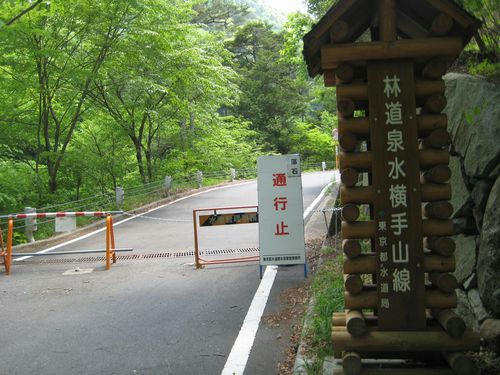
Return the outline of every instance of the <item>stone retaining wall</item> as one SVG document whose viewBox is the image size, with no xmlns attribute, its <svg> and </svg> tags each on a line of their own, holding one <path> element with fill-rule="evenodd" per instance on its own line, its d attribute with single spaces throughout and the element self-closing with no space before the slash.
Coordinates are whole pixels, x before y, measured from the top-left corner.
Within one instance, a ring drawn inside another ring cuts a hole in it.
<svg viewBox="0 0 500 375">
<path fill-rule="evenodd" d="M 460 288 L 457 292 L 459 300 L 457 311 L 473 329 L 479 330 L 481 326 L 491 326 L 491 319 L 500 319 L 500 127 L 500 85 L 488 82 L 482 79 L 466 75 L 450 73 L 445 76 L 447 103 L 445 111 L 449 119 L 448 130 L 452 139 L 452 156 L 450 165 L 453 175 L 451 183 L 453 192 L 452 201 L 454 208 L 453 220 L 458 234 L 455 239 L 457 245 L 456 256 L 457 267 L 455 272 Z"/>
</svg>

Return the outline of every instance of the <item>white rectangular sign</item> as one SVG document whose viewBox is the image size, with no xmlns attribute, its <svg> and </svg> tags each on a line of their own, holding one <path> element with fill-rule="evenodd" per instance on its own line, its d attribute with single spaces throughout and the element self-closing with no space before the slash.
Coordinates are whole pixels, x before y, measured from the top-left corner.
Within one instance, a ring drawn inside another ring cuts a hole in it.
<svg viewBox="0 0 500 375">
<path fill-rule="evenodd" d="M 67 217 L 56 217 L 55 222 L 55 232 L 57 233 L 64 232 L 68 232 L 76 230 L 76 217 L 71 217 L 65 216 Z"/>
<path fill-rule="evenodd" d="M 266 265 L 305 264 L 305 252 L 303 206 L 300 160 L 300 155 L 285 155 L 283 156 L 265 156 L 258 158 L 258 193 L 259 215 L 259 231 L 260 265 Z"/>
</svg>

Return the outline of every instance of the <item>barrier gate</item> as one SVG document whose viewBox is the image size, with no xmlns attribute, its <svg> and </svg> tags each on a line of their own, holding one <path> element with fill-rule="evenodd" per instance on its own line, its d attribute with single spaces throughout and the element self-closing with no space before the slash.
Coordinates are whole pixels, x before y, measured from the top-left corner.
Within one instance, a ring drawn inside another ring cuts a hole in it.
<svg viewBox="0 0 500 375">
<path fill-rule="evenodd" d="M 203 227 L 224 225 L 247 224 L 251 224 L 258 223 L 258 206 L 238 206 L 234 207 L 212 208 L 197 209 L 193 210 L 194 242 L 195 251 L 194 252 L 196 269 L 201 269 L 204 265 L 219 264 L 237 263 L 259 261 L 260 255 L 254 256 L 209 260 L 207 260 L 200 258 L 198 235 L 198 219 L 199 221 L 199 226 Z M 218 213 L 218 211 L 237 210 L 247 210 L 250 209 L 254 209 L 256 211 L 231 213 L 224 214 Z M 198 215 L 199 212 L 214 212 L 209 215 Z"/>
<path fill-rule="evenodd" d="M 111 263 L 116 263 L 116 252 L 128 252 L 134 250 L 130 248 L 115 249 L 115 243 L 114 228 L 112 215 L 123 214 L 123 211 L 97 211 L 95 212 L 65 212 L 16 214 L 0 216 L 0 219 L 6 218 L 8 222 L 7 240 L 5 245 L 3 238 L 1 229 L 0 231 L 0 245 L 1 247 L 0 258 L 3 258 L 6 276 L 10 274 L 13 257 L 51 256 L 78 254 L 105 253 L 106 265 L 106 270 L 111 269 Z M 45 253 L 41 252 L 35 253 L 13 253 L 12 248 L 14 225 L 14 219 L 43 218 L 59 218 L 62 217 L 106 217 L 106 226 L 105 249 L 52 252 Z"/>
</svg>

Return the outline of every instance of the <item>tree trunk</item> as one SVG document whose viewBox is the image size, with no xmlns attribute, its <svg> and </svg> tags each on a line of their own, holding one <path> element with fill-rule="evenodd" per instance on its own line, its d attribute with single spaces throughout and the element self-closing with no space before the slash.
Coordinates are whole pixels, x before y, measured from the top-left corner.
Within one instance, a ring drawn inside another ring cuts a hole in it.
<svg viewBox="0 0 500 375">
<path fill-rule="evenodd" d="M 134 145 L 136 153 L 136 158 L 139 171 L 141 178 L 141 180 L 144 184 L 148 182 L 147 181 L 146 175 L 143 164 L 142 147 L 141 141 L 134 136 L 130 136 Z"/>
<path fill-rule="evenodd" d="M 49 171 L 49 192 L 53 194 L 54 193 L 57 191 L 57 173 L 54 168 L 50 168 Z"/>
<path fill-rule="evenodd" d="M 77 178 L 76 195 L 76 200 L 79 200 L 80 198 L 80 189 L 82 181 L 82 179 L 81 178 Z"/>
</svg>

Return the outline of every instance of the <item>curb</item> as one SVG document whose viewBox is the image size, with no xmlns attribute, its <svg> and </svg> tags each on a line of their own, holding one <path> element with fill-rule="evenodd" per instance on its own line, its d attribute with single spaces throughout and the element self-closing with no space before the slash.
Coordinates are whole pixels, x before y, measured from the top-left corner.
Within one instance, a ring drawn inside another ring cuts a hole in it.
<svg viewBox="0 0 500 375">
<path fill-rule="evenodd" d="M 306 313 L 304 317 L 304 321 L 301 333 L 300 343 L 298 348 L 294 365 L 292 372 L 293 375 L 307 375 L 307 365 L 311 360 L 305 356 L 301 354 L 305 348 L 305 337 L 311 323 L 312 319 L 314 313 L 313 310 L 315 304 L 315 300 L 312 296 L 309 301 Z M 323 206 L 325 206 L 331 201 L 335 202 L 339 193 L 340 185 L 339 183 L 335 183 L 332 185 L 335 189 L 330 199 L 325 199 L 322 203 Z M 326 368 L 330 363 L 330 367 L 333 363 L 333 358 L 325 358 L 324 365 Z M 324 258 L 320 257 L 318 263 L 318 268 L 323 263 L 323 259 Z M 321 248 L 324 248 L 327 240 L 326 237 L 323 241 Z M 332 373 L 330 372 L 326 372 L 324 367 L 323 372 L 324 373 Z"/>
</svg>

